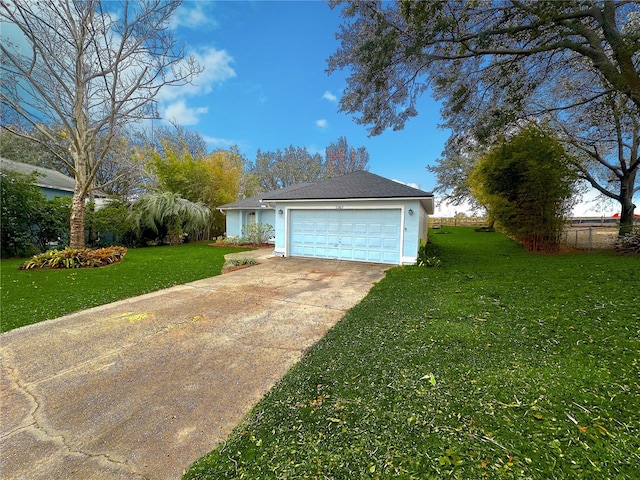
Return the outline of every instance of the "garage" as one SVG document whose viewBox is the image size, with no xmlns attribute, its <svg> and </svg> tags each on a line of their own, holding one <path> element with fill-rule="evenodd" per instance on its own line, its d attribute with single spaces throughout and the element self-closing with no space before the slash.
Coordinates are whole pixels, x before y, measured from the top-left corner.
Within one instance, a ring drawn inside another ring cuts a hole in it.
<svg viewBox="0 0 640 480">
<path fill-rule="evenodd" d="M 289 214 L 289 255 L 366 262 L 400 264 L 402 222 L 401 209 L 397 208 L 377 209 L 290 209 Z"/>
<path fill-rule="evenodd" d="M 349 261 L 403 265 L 415 264 L 420 244 L 428 239 L 428 216 L 433 214 L 434 204 L 433 194 L 365 171 L 357 171 L 318 182 L 295 184 L 219 207 L 227 218 L 227 237 L 240 237 L 248 222 L 268 223 L 274 232 L 274 255 L 281 257 L 306 257 Z"/>
</svg>

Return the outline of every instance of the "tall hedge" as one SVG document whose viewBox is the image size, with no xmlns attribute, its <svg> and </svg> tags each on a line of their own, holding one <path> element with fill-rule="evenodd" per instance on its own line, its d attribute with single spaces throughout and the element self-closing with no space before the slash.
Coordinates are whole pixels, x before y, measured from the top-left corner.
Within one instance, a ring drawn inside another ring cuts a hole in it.
<svg viewBox="0 0 640 480">
<path fill-rule="evenodd" d="M 556 138 L 537 126 L 529 126 L 510 138 L 493 147 L 479 159 L 469 179 L 471 190 L 478 202 L 486 208 L 490 218 L 495 222 L 496 227 L 524 245 L 530 251 L 545 251 L 554 252 L 558 250 L 566 216 L 570 213 L 574 198 L 574 188 L 577 178 L 571 167 L 573 161 Z"/>
</svg>

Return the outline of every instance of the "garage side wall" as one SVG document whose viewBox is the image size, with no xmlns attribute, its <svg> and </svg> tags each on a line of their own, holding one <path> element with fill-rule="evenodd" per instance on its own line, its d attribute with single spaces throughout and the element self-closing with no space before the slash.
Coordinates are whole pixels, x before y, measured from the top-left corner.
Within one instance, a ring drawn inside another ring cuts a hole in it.
<svg viewBox="0 0 640 480">
<path fill-rule="evenodd" d="M 405 265 L 410 265 L 415 264 L 420 240 L 426 233 L 423 229 L 423 221 L 424 209 L 419 201 L 406 202 L 404 213 L 404 237 L 403 254 L 400 262 Z"/>
</svg>

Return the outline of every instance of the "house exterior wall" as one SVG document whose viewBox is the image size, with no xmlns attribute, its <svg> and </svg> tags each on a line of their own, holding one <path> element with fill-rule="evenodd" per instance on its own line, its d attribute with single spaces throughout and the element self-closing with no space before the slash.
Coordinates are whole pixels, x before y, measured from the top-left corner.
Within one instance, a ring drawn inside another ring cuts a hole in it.
<svg viewBox="0 0 640 480">
<path fill-rule="evenodd" d="M 263 208 L 259 209 L 237 209 L 225 211 L 226 217 L 226 233 L 227 237 L 241 237 L 243 233 L 243 227 L 250 223 L 269 224 L 274 226 L 275 222 L 275 211 L 270 208 Z"/>
<path fill-rule="evenodd" d="M 372 199 L 370 200 L 344 201 L 300 201 L 276 202 L 274 211 L 275 221 L 275 243 L 274 254 L 280 256 L 289 256 L 289 219 L 291 210 L 299 209 L 399 209 L 401 217 L 401 241 L 400 264 L 414 264 L 417 258 L 417 254 L 420 238 L 426 237 L 426 214 L 419 200 L 400 200 Z M 413 213 L 409 214 L 410 209 Z"/>
<path fill-rule="evenodd" d="M 402 264 L 415 264 L 417 257 L 417 253 L 420 241 L 426 233 L 426 222 L 423 222 L 423 213 L 426 218 L 426 213 L 419 200 L 414 200 L 405 202 L 404 217 L 404 236 L 403 249 L 401 261 Z"/>
<path fill-rule="evenodd" d="M 73 192 L 71 191 L 55 189 L 50 187 L 40 186 L 42 192 L 49 201 L 57 197 L 73 197 Z"/>
<path fill-rule="evenodd" d="M 240 237 L 242 232 L 242 226 L 243 210 L 225 210 L 226 218 L 226 235 L 228 238 L 235 237 Z"/>
<path fill-rule="evenodd" d="M 419 239 L 422 239 L 425 244 L 428 240 L 428 215 L 426 211 L 420 203 L 419 229 L 420 233 Z"/>
</svg>

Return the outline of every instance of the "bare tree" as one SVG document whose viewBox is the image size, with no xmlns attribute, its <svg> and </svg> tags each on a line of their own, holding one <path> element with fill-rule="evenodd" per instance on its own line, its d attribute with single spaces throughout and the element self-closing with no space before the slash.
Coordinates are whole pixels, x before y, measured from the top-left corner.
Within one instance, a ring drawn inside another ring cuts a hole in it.
<svg viewBox="0 0 640 480">
<path fill-rule="evenodd" d="M 334 177 L 357 171 L 368 170 L 369 154 L 364 146 L 360 147 L 356 149 L 348 144 L 346 137 L 340 137 L 337 142 L 333 143 L 326 147 L 325 175 L 328 177 Z"/>
<path fill-rule="evenodd" d="M 185 151 L 195 160 L 200 160 L 207 156 L 208 150 L 206 142 L 200 133 L 189 129 L 175 122 L 170 122 L 172 125 L 161 125 L 156 128 L 150 142 L 154 149 L 161 151 L 167 146 L 173 151 Z"/>
<path fill-rule="evenodd" d="M 267 152 L 257 151 L 255 163 L 250 169 L 250 173 L 256 177 L 262 190 L 270 191 L 305 182 L 316 182 L 322 179 L 323 171 L 323 165 L 322 156 L 318 153 L 313 154 L 309 153 L 306 147 L 295 147 L 291 145 L 283 151 Z"/>
<path fill-rule="evenodd" d="M 45 146 L 69 168 L 76 180 L 72 203 L 70 244 L 74 249 L 85 245 L 85 199 L 91 191 L 101 187 L 96 181 L 99 168 L 109 157 L 112 144 L 126 124 L 145 118 L 148 107 L 161 88 L 172 85 L 184 85 L 202 70 L 192 57 L 185 58 L 184 48 L 178 48 L 168 29 L 169 19 L 181 2 L 173 0 L 147 0 L 114 2 L 61 0 L 43 0 L 38 2 L 0 2 L 0 18 L 10 28 L 16 27 L 20 34 L 14 38 L 3 38 L 0 44 L 2 83 L 0 98 L 3 108 L 15 112 L 44 137 L 31 139 Z M 59 125 L 61 130 L 54 134 L 46 125 Z M 105 141 L 97 141 L 100 135 Z"/>
</svg>

